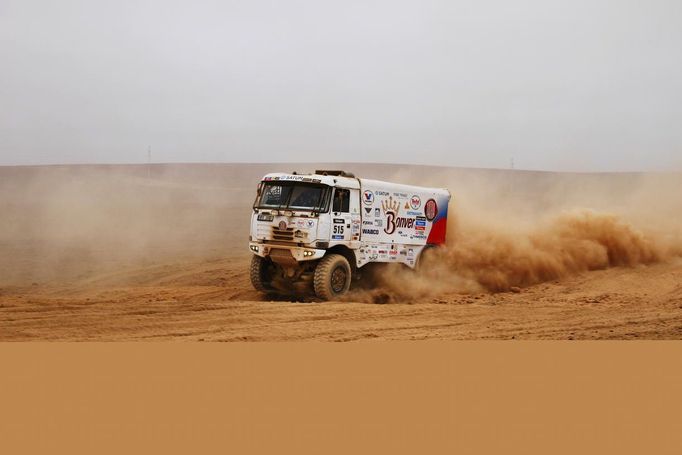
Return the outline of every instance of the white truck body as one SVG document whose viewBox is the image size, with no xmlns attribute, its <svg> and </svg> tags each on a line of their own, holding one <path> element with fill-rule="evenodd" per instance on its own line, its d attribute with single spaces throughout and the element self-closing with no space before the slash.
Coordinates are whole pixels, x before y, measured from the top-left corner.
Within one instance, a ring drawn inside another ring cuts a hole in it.
<svg viewBox="0 0 682 455">
<path fill-rule="evenodd" d="M 329 252 L 345 255 L 354 271 L 371 262 L 402 263 L 413 269 L 426 245 L 438 245 L 445 242 L 448 205 L 451 196 L 447 189 L 420 187 L 353 177 L 341 171 L 317 171 L 317 173 L 305 175 L 278 173 L 266 174 L 260 183 L 251 222 L 250 249 L 257 256 L 268 258 L 285 269 L 284 276 L 299 277 L 298 269 L 304 270 L 304 263 L 320 260 Z"/>
</svg>

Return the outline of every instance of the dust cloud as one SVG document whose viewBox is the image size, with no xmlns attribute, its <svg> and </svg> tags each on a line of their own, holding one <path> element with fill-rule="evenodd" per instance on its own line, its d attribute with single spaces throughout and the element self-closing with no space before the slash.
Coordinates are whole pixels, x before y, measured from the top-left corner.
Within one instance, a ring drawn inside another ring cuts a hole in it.
<svg viewBox="0 0 682 455">
<path fill-rule="evenodd" d="M 428 184 L 448 187 L 453 196 L 450 206 L 447 242 L 443 247 L 428 250 L 416 272 L 395 263 L 373 271 L 371 290 L 358 290 L 350 299 L 376 302 L 409 301 L 450 292 L 469 293 L 517 291 L 531 285 L 559 279 L 584 272 L 612 267 L 634 267 L 667 261 L 682 255 L 682 177 L 678 174 L 550 174 L 525 172 L 484 171 L 476 173 L 462 173 L 455 179 L 447 173 L 434 174 Z M 409 179 L 409 175 L 396 174 L 393 179 Z"/>
<path fill-rule="evenodd" d="M 252 186 L 236 181 L 229 168 L 217 173 L 208 166 L 159 166 L 148 168 L 144 166 L 71 166 L 2 168 L 0 175 L 0 208 L 3 214 L 0 220 L 0 285 L 23 285 L 32 283 L 59 282 L 82 279 L 106 272 L 114 273 L 122 268 L 183 260 L 189 258 L 208 258 L 235 255 L 235 244 L 247 242 Z"/>
<path fill-rule="evenodd" d="M 388 272 L 367 270 L 377 291 L 359 290 L 348 297 L 353 300 L 406 300 L 448 292 L 475 293 L 505 291 L 586 271 L 611 267 L 630 267 L 670 260 L 682 252 L 682 176 L 678 174 L 579 174 L 368 164 L 290 164 L 246 165 L 216 164 L 199 165 L 180 164 L 145 166 L 76 166 L 0 167 L 0 286 L 70 282 L 118 273 L 124 268 L 191 260 L 228 259 L 247 263 L 249 223 L 255 187 L 260 178 L 268 172 L 310 171 L 316 168 L 345 169 L 363 177 L 413 184 L 448 188 L 453 197 L 449 208 L 448 245 L 426 256 L 418 272 L 389 266 Z"/>
</svg>

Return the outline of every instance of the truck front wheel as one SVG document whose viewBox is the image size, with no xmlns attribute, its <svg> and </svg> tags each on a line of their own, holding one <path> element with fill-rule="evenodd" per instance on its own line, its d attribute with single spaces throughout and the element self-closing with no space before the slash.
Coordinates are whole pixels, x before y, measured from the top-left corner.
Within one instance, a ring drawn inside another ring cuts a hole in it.
<svg viewBox="0 0 682 455">
<path fill-rule="evenodd" d="M 253 286 L 256 290 L 263 292 L 273 291 L 271 284 L 273 277 L 273 264 L 268 260 L 257 255 L 253 255 L 250 266 L 250 279 Z"/>
<path fill-rule="evenodd" d="M 344 256 L 337 254 L 328 254 L 319 261 L 315 269 L 314 278 L 314 287 L 315 293 L 320 299 L 327 300 L 332 300 L 336 297 L 346 292 L 350 288 L 351 278 L 351 269 L 348 261 Z"/>
</svg>

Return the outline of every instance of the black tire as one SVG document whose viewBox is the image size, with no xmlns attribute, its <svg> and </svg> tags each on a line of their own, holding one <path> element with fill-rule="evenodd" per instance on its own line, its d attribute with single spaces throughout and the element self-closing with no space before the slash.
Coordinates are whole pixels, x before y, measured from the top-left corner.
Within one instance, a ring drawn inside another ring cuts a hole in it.
<svg viewBox="0 0 682 455">
<path fill-rule="evenodd" d="M 327 300 L 332 300 L 348 291 L 350 287 L 352 277 L 350 264 L 344 256 L 337 254 L 328 254 L 319 261 L 315 269 L 314 278 L 314 287 L 315 293 L 320 299 Z"/>
<path fill-rule="evenodd" d="M 253 286 L 256 290 L 263 292 L 268 292 L 273 290 L 271 285 L 272 277 L 272 265 L 270 261 L 255 254 L 252 258 L 250 266 L 250 279 Z"/>
</svg>

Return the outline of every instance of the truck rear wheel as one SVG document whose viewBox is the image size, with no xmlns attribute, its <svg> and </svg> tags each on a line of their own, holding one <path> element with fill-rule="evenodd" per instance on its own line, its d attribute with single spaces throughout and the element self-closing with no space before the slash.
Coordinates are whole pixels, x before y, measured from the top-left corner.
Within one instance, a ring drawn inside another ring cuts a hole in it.
<svg viewBox="0 0 682 455">
<path fill-rule="evenodd" d="M 328 254 L 319 261 L 315 269 L 314 278 L 314 286 L 315 294 L 320 298 L 324 300 L 331 300 L 340 295 L 344 294 L 350 288 L 351 278 L 351 269 L 348 261 L 344 256 L 337 254 Z"/>
<path fill-rule="evenodd" d="M 421 271 L 423 268 L 426 261 L 427 265 L 433 258 L 432 257 L 436 251 L 437 246 L 433 245 L 427 244 L 422 250 L 416 261 L 415 268 L 416 271 Z"/>
<path fill-rule="evenodd" d="M 253 286 L 256 290 L 263 292 L 273 291 L 271 284 L 273 277 L 273 264 L 268 260 L 257 255 L 253 255 L 250 266 L 250 279 Z"/>
</svg>

